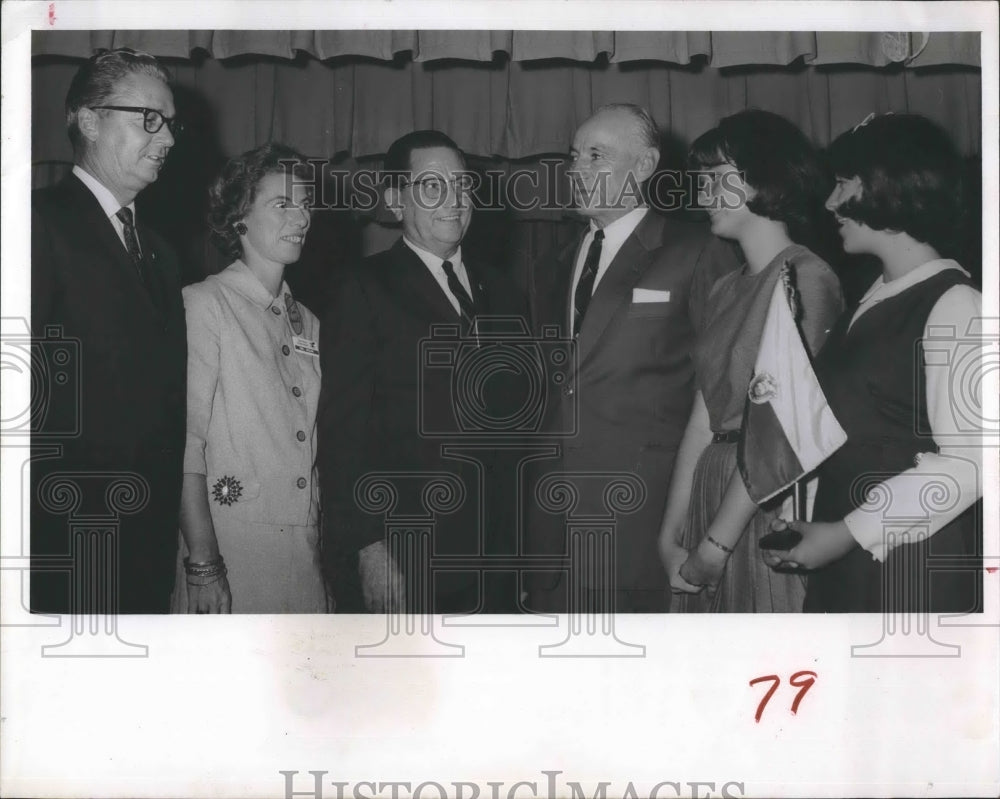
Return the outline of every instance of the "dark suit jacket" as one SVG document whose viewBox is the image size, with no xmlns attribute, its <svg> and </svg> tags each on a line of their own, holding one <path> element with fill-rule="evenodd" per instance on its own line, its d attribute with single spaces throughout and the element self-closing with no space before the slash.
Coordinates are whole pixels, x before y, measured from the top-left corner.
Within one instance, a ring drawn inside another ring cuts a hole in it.
<svg viewBox="0 0 1000 799">
<path fill-rule="evenodd" d="M 619 515 L 615 535 L 615 589 L 666 589 L 666 577 L 658 556 L 657 539 L 675 456 L 689 416 L 695 390 L 691 351 L 701 322 L 704 303 L 713 282 L 739 264 L 733 249 L 697 223 L 667 219 L 650 210 L 623 245 L 598 284 L 588 308 L 576 344 L 576 366 L 563 383 L 561 401 L 552 403 L 549 429 L 576 432 L 562 441 L 562 458 L 542 463 L 535 476 L 556 472 L 620 472 L 635 475 L 645 484 L 645 502 L 636 511 Z M 558 325 L 565 336 L 570 332 L 570 289 L 581 240 L 537 262 L 532 276 L 531 305 L 534 325 Z M 566 514 L 548 513 L 533 505 L 529 518 L 527 547 L 531 553 L 566 554 Z M 570 513 L 578 516 L 605 512 L 604 495 L 590 482 L 580 482 L 581 504 Z M 633 302 L 635 289 L 660 291 L 658 302 Z M 551 585 L 555 575 L 542 575 L 532 583 L 540 587 Z"/>
<path fill-rule="evenodd" d="M 59 336 L 70 339 L 80 376 L 62 384 L 42 378 L 32 381 L 33 400 L 42 408 L 33 419 L 33 449 L 40 458 L 44 445 L 60 445 L 61 456 L 34 461 L 32 471 L 32 569 L 41 567 L 41 556 L 63 556 L 71 551 L 68 513 L 121 515 L 118 538 L 119 612 L 166 612 L 174 575 L 185 428 L 186 334 L 177 260 L 170 247 L 138 218 L 137 231 L 150 286 L 148 291 L 98 201 L 82 182 L 72 175 L 57 186 L 35 192 L 32 199 L 32 327 L 35 354 L 50 361 Z M 67 575 L 36 572 L 32 580 L 32 609 L 55 611 L 69 609 Z M 48 473 L 76 472 L 82 493 L 79 507 L 55 509 L 41 482 Z M 136 496 L 136 509 L 125 496 L 106 492 L 111 472 L 130 472 L 145 482 L 149 497 Z"/>
<path fill-rule="evenodd" d="M 324 553 L 336 593 L 345 585 L 344 558 L 385 537 L 385 512 L 366 512 L 355 495 L 356 482 L 369 472 L 392 472 L 401 495 L 391 513 L 394 517 L 428 515 L 420 474 L 445 471 L 458 477 L 466 495 L 456 510 L 434 514 L 433 553 L 472 556 L 484 553 L 500 522 L 480 511 L 494 465 L 488 447 L 466 455 L 483 466 L 442 452 L 446 446 L 469 442 L 478 429 L 474 412 L 471 427 L 456 417 L 462 403 L 477 402 L 452 381 L 463 359 L 478 351 L 469 331 L 461 329 L 460 317 L 419 257 L 400 240 L 394 246 L 355 265 L 337 280 L 321 331 L 320 347 L 323 383 L 318 414 L 318 462 L 322 492 Z M 462 253 L 479 314 L 516 314 L 524 317 L 523 301 L 507 278 L 476 264 Z M 434 576 L 436 596 L 467 589 L 474 577 L 469 573 Z M 451 325 L 453 335 L 431 339 L 433 326 Z M 354 609 L 352 599 L 338 595 L 338 607 Z M 494 399 L 486 397 L 486 414 Z"/>
</svg>

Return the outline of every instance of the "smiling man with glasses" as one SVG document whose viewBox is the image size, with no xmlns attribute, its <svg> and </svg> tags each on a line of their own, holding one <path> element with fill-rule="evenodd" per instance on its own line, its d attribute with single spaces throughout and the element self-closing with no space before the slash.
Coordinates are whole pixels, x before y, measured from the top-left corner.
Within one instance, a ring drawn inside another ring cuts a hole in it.
<svg viewBox="0 0 1000 799">
<path fill-rule="evenodd" d="M 32 201 L 32 328 L 37 336 L 57 334 L 77 341 L 80 382 L 68 392 L 35 380 L 32 405 L 46 410 L 32 419 L 34 441 L 58 444 L 62 455 L 35 463 L 32 470 L 32 610 L 53 612 L 166 613 L 173 580 L 185 430 L 186 337 L 177 258 L 172 249 L 137 217 L 135 197 L 157 179 L 180 129 L 166 72 L 154 57 L 125 49 L 100 52 L 83 65 L 72 80 L 66 99 L 66 120 L 76 165 L 63 183 L 35 192 Z M 121 515 L 116 532 L 103 542 L 113 567 L 98 578 L 85 574 L 83 551 L 69 534 L 69 519 L 45 502 L 44 481 L 55 473 L 71 474 L 81 493 L 81 510 L 110 513 L 104 504 L 109 480 L 123 480 L 135 490 L 136 507 Z M 78 420 L 67 428 L 65 419 Z"/>
<path fill-rule="evenodd" d="M 166 118 L 159 110 L 136 106 L 104 105 L 91 106 L 91 110 L 111 110 L 124 112 L 139 113 L 143 115 L 143 125 L 146 132 L 152 134 L 158 133 L 165 123 L 171 134 L 176 138 L 183 130 L 183 124 L 175 117 Z"/>
<path fill-rule="evenodd" d="M 323 383 L 318 418 L 318 458 L 324 514 L 324 554 L 337 598 L 338 612 L 461 612 L 502 610 L 513 612 L 516 595 L 487 573 L 480 584 L 474 558 L 488 554 L 513 553 L 512 518 L 503 518 L 513 502 L 497 502 L 491 489 L 501 471 L 500 452 L 482 457 L 480 464 L 448 454 L 447 444 L 466 442 L 461 433 L 425 436 L 426 429 L 453 429 L 448 422 L 469 398 L 453 387 L 450 370 L 423 368 L 420 345 L 446 326 L 455 333 L 454 343 L 464 353 L 474 350 L 488 363 L 491 317 L 523 315 L 524 301 L 508 276 L 490 269 L 462 244 L 472 218 L 471 175 L 458 145 L 439 130 L 410 132 L 395 141 L 386 152 L 384 202 L 402 228 L 402 238 L 392 247 L 344 271 L 321 329 L 320 351 Z M 436 521 L 432 547 L 435 555 L 459 555 L 469 558 L 466 571 L 434 572 L 430 565 L 408 563 L 388 547 L 382 517 L 365 511 L 355 491 L 359 480 L 371 472 L 396 472 L 408 490 L 423 476 L 450 473 L 462 484 L 464 502 Z M 481 400 L 474 410 L 486 417 L 502 417 L 501 404 L 517 390 L 500 375 L 486 375 Z M 491 512 L 480 517 L 478 509 L 485 504 Z"/>
</svg>

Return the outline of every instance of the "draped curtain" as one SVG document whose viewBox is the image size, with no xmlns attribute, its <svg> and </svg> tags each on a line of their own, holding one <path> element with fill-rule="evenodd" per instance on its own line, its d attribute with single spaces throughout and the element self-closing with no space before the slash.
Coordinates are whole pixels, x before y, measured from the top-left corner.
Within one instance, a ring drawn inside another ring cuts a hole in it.
<svg viewBox="0 0 1000 799">
<path fill-rule="evenodd" d="M 203 189 L 222 160 L 272 139 L 284 141 L 312 157 L 327 159 L 351 169 L 377 161 L 392 141 L 410 130 L 433 127 L 446 131 L 481 168 L 534 170 L 542 186 L 552 175 L 538 163 L 545 155 L 566 153 L 576 127 L 600 104 L 631 101 L 647 107 L 666 133 L 665 159 L 679 161 L 691 140 L 726 115 L 752 106 L 774 111 L 794 122 L 820 147 L 871 112 L 906 111 L 927 115 L 950 132 L 963 155 L 975 159 L 981 150 L 981 98 L 978 33 L 535 31 L 214 31 L 37 31 L 34 38 L 32 139 L 35 186 L 44 185 L 62 176 L 72 159 L 63 116 L 63 100 L 73 72 L 98 48 L 126 46 L 162 57 L 175 79 L 175 101 L 188 129 L 147 201 L 170 210 L 163 225 L 176 237 L 200 236 Z M 516 273 L 523 273 L 541 248 L 564 241 L 573 233 L 562 212 L 507 210 L 476 219 L 474 235 L 504 244 L 487 248 Z M 390 234 L 333 216 L 327 227 L 336 232 L 314 237 L 335 248 L 334 260 L 383 246 Z M 209 248 L 192 247 L 191 279 L 218 266 Z"/>
</svg>

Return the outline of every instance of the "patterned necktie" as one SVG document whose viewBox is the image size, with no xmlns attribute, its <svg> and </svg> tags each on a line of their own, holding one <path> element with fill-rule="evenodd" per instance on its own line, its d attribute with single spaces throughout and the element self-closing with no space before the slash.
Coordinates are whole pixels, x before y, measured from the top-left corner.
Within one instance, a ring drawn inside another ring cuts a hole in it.
<svg viewBox="0 0 1000 799">
<path fill-rule="evenodd" d="M 464 287 L 459 280 L 450 261 L 444 260 L 442 266 L 447 276 L 448 288 L 458 301 L 461 311 L 461 317 L 471 325 L 476 315 L 475 304 Z"/>
<path fill-rule="evenodd" d="M 115 214 L 122 224 L 126 248 L 139 274 L 140 278 L 144 278 L 142 264 L 142 257 L 137 238 L 132 210 L 127 207 L 123 207 Z"/>
<path fill-rule="evenodd" d="M 573 332 L 576 337 L 579 333 L 582 322 L 593 293 L 595 280 L 601 253 L 604 234 L 602 230 L 597 230 L 594 234 L 574 295 L 574 325 Z"/>
</svg>

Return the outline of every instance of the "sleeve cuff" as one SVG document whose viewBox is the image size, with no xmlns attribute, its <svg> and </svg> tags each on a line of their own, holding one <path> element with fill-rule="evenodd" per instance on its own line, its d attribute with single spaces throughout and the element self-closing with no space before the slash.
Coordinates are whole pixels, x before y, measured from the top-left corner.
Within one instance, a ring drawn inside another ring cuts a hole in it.
<svg viewBox="0 0 1000 799">
<path fill-rule="evenodd" d="M 844 518 L 844 522 L 858 544 L 872 555 L 874 560 L 881 562 L 885 560 L 887 553 L 887 549 L 884 538 L 881 514 L 866 509 L 862 507 L 847 514 Z"/>
<path fill-rule="evenodd" d="M 197 437 L 188 434 L 186 440 L 183 467 L 183 473 L 189 473 L 207 475 L 207 465 L 205 455 L 205 441 Z"/>
</svg>

